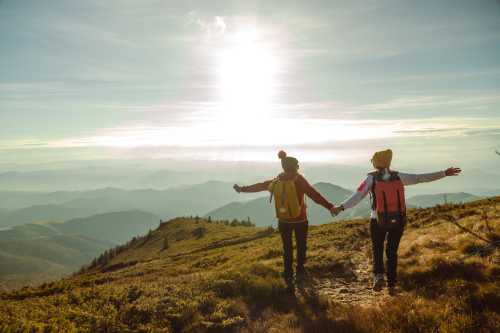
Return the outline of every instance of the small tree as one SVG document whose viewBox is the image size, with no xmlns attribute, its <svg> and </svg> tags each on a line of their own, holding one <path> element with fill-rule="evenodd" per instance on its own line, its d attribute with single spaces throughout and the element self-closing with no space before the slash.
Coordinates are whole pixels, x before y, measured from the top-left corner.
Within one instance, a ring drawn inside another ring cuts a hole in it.
<svg viewBox="0 0 500 333">
<path fill-rule="evenodd" d="M 250 217 L 249 218 L 248 216 L 246 221 L 242 221 L 242 225 L 247 227 L 251 227 L 256 226 L 251 222 Z"/>
<path fill-rule="evenodd" d="M 207 223 L 212 223 L 212 219 L 211 216 L 208 216 Z"/>
</svg>

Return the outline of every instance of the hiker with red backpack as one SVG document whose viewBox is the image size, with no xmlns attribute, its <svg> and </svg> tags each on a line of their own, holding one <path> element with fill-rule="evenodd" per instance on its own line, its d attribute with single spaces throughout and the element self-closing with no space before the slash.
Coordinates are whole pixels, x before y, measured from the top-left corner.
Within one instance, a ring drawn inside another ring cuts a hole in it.
<svg viewBox="0 0 500 333">
<path fill-rule="evenodd" d="M 283 246 L 283 251 L 284 269 L 283 276 L 289 288 L 293 289 L 293 247 L 292 238 L 294 232 L 295 234 L 297 253 L 296 280 L 300 282 L 306 277 L 306 272 L 304 266 L 306 260 L 307 240 L 308 225 L 307 210 L 305 202 L 305 194 L 313 200 L 313 201 L 331 211 L 335 206 L 327 200 L 309 184 L 307 180 L 298 172 L 299 168 L 299 164 L 297 159 L 286 155 L 285 151 L 280 151 L 278 155 L 284 172 L 280 174 L 274 179 L 248 186 L 244 186 L 234 185 L 234 189 L 238 192 L 253 192 L 268 191 L 271 193 L 270 200 L 274 199 L 279 231 L 281 235 Z"/>
<path fill-rule="evenodd" d="M 397 253 L 400 241 L 407 221 L 404 186 L 435 181 L 448 176 L 456 176 L 462 172 L 460 168 L 451 167 L 443 171 L 423 174 L 411 174 L 394 171 L 390 169 L 393 154 L 391 149 L 374 153 L 371 161 L 376 170 L 368 174 L 365 180 L 361 183 L 356 192 L 339 206 L 332 209 L 332 214 L 335 215 L 346 209 L 354 207 L 370 192 L 372 207 L 371 213 L 370 230 L 372 244 L 373 264 L 373 289 L 379 291 L 385 286 L 383 256 L 385 239 L 387 238 L 385 249 L 387 260 L 386 268 L 387 284 L 391 293 L 395 291 L 397 272 Z"/>
</svg>

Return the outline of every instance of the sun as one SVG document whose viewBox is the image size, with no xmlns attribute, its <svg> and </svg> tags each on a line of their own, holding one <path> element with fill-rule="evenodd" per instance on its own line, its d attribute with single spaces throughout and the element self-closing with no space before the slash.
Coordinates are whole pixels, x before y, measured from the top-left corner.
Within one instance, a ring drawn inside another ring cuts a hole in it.
<svg viewBox="0 0 500 333">
<path fill-rule="evenodd" d="M 237 33 L 229 40 L 226 48 L 221 51 L 217 68 L 218 86 L 222 109 L 221 114 L 225 119 L 259 117 L 265 117 L 270 116 L 272 100 L 275 94 L 277 71 L 278 66 L 276 58 L 269 47 L 265 47 L 259 39 L 256 31 L 251 29 Z"/>
</svg>

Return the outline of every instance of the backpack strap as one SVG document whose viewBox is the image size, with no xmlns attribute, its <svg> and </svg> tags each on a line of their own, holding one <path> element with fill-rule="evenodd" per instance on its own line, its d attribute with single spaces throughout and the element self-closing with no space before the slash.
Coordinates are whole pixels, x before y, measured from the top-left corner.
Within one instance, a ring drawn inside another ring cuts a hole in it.
<svg viewBox="0 0 500 333">
<path fill-rule="evenodd" d="M 398 208 L 398 212 L 401 218 L 403 217 L 403 210 L 401 202 L 401 194 L 398 188 L 397 192 Z M 395 181 L 396 180 L 400 180 L 399 173 L 396 171 L 391 171 L 391 180 Z"/>
<path fill-rule="evenodd" d="M 279 175 L 278 177 L 274 178 L 269 186 L 268 190 L 270 191 L 269 203 L 271 203 L 274 195 L 274 188 L 276 183 L 279 179 Z"/>
<path fill-rule="evenodd" d="M 399 188 L 397 191 L 398 208 L 398 213 L 401 218 L 403 217 L 401 202 L 401 198 Z"/>
<path fill-rule="evenodd" d="M 390 179 L 391 181 L 400 180 L 399 173 L 400 172 L 394 171 L 390 171 Z"/>
<path fill-rule="evenodd" d="M 370 191 L 371 206 L 372 210 L 376 210 L 376 198 L 375 191 L 376 181 L 380 178 L 381 174 L 379 171 L 376 171 L 368 173 L 369 176 L 372 176 L 373 180 L 372 181 L 372 185 Z"/>
</svg>

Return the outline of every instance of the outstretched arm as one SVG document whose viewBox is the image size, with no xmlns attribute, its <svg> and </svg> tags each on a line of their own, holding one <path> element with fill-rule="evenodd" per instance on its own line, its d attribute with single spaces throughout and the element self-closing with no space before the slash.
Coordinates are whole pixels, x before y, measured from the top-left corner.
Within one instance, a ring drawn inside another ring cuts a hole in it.
<svg viewBox="0 0 500 333">
<path fill-rule="evenodd" d="M 302 186 L 304 190 L 304 193 L 316 203 L 324 207 L 328 210 L 330 210 L 335 206 L 331 203 L 320 194 L 314 187 L 310 185 L 306 179 L 300 176 L 299 176 L 298 180 L 300 181 L 300 186 Z"/>
<path fill-rule="evenodd" d="M 432 173 L 419 174 L 415 174 L 399 173 L 399 176 L 402 181 L 404 185 L 413 185 L 422 183 L 435 181 L 443 178 L 447 176 L 456 176 L 460 174 L 462 170 L 459 168 L 451 167 L 446 170 Z"/>
<path fill-rule="evenodd" d="M 367 178 L 360 184 L 355 193 L 354 193 L 347 199 L 342 203 L 341 207 L 344 209 L 352 208 L 361 202 L 371 190 L 373 183 L 373 177 L 371 176 L 367 176 Z"/>
<path fill-rule="evenodd" d="M 247 186 L 240 186 L 236 184 L 232 187 L 234 188 L 236 192 L 241 193 L 239 192 L 251 193 L 256 192 L 267 191 L 270 184 L 271 184 L 272 180 L 262 182 Z"/>
</svg>

